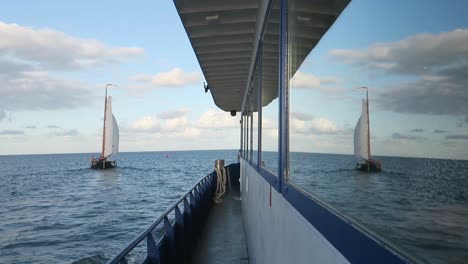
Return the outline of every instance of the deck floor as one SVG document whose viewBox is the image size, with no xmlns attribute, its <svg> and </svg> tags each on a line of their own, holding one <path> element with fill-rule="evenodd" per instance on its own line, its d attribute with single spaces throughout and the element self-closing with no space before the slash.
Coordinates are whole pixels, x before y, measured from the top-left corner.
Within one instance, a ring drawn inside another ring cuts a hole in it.
<svg viewBox="0 0 468 264">
<path fill-rule="evenodd" d="M 248 264 L 249 262 L 245 236 L 242 216 L 240 196 L 238 190 L 232 190 L 223 197 L 223 202 L 219 204 L 214 204 L 208 217 L 198 245 L 194 252 L 192 263 L 199 264 L 204 263 L 209 264 L 214 263 L 239 264 L 237 263 Z"/>
</svg>

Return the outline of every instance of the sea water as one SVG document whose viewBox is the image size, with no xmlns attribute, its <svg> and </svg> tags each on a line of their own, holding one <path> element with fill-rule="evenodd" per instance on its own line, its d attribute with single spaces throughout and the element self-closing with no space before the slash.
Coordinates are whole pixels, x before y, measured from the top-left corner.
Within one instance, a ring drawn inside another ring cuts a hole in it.
<svg viewBox="0 0 468 264">
<path fill-rule="evenodd" d="M 118 168 L 111 170 L 89 170 L 90 154 L 0 156 L 0 263 L 103 263 L 122 249 L 134 238 L 145 229 L 169 206 L 191 187 L 199 179 L 212 171 L 215 159 L 226 159 L 226 165 L 237 161 L 237 150 L 219 150 L 215 151 L 190 151 L 123 153 L 117 157 Z M 291 181 L 368 229 L 424 262 L 433 263 L 466 263 L 468 259 L 468 161 L 425 159 L 381 157 L 384 171 L 377 174 L 368 174 L 353 170 L 355 161 L 351 155 L 339 155 L 300 153 L 292 153 L 290 157 L 291 163 Z"/>
<path fill-rule="evenodd" d="M 379 173 L 368 173 L 350 169 L 356 166 L 354 157 L 349 155 L 312 154 L 310 153 L 291 153 L 291 181 L 352 219 L 380 237 L 408 253 L 423 263 L 468 263 L 468 161 L 416 158 L 386 157 L 374 157 L 382 162 L 383 170 Z"/>
</svg>

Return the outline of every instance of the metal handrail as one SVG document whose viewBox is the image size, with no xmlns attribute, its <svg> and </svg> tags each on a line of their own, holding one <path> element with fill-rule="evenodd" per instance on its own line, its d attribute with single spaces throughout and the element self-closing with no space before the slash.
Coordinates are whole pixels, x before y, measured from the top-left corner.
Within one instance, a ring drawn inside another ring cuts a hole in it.
<svg viewBox="0 0 468 264">
<path fill-rule="evenodd" d="M 189 196 L 191 192 L 195 190 L 201 183 L 209 177 L 213 175 L 213 172 L 203 177 L 188 191 L 183 195 L 175 202 L 155 221 L 145 230 L 128 244 L 124 249 L 107 262 L 107 264 L 113 264 L 118 263 L 129 253 L 147 237 L 166 217 L 182 202 Z"/>
</svg>

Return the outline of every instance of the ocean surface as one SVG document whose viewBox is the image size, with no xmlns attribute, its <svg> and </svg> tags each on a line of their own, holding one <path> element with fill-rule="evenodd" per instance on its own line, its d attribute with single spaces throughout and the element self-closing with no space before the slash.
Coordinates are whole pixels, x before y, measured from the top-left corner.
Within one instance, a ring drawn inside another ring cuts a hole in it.
<svg viewBox="0 0 468 264">
<path fill-rule="evenodd" d="M 228 164 L 236 161 L 237 152 L 233 150 L 217 151 L 190 151 L 123 153 L 118 156 L 118 169 L 104 171 L 88 169 L 91 154 L 27 155 L 17 156 L 0 156 L 0 263 L 103 263 L 120 250 L 149 225 L 170 205 L 191 187 L 197 180 L 211 172 L 216 159 L 225 159 Z M 468 263 L 468 161 L 383 157 L 375 157 L 382 160 L 384 171 L 377 174 L 368 174 L 353 170 L 354 162 L 353 156 L 303 153 L 291 153 L 291 180 L 296 184 L 379 236 L 409 253 L 424 263 Z"/>
</svg>

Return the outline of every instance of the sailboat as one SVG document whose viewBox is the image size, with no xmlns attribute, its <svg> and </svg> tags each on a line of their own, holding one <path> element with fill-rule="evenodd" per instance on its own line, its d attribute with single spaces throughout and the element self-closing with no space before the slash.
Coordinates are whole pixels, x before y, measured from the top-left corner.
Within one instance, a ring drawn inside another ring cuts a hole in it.
<svg viewBox="0 0 468 264">
<path fill-rule="evenodd" d="M 372 172 L 377 172 L 381 171 L 381 162 L 371 159 L 370 134 L 369 107 L 368 91 L 367 87 L 361 87 L 366 90 L 366 99 L 362 99 L 362 108 L 361 115 L 356 125 L 354 133 L 354 153 L 356 160 L 357 164 L 356 169 L 363 171 Z"/>
<path fill-rule="evenodd" d="M 93 157 L 91 159 L 91 169 L 103 169 L 114 168 L 118 165 L 115 160 L 108 160 L 112 155 L 116 155 L 118 153 L 119 141 L 119 130 L 117 122 L 112 112 L 112 100 L 111 96 L 107 97 L 107 86 L 111 86 L 109 83 L 106 87 L 104 110 L 103 138 L 102 145 L 102 149 L 101 156 L 97 159 Z"/>
</svg>

